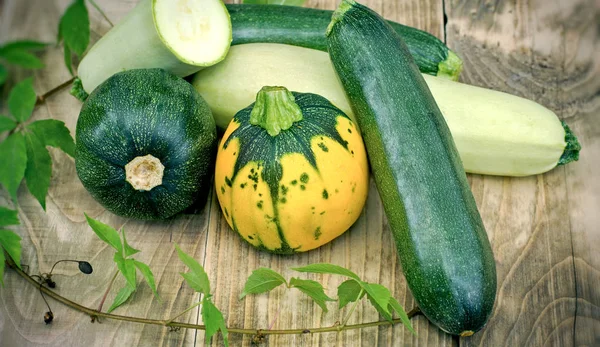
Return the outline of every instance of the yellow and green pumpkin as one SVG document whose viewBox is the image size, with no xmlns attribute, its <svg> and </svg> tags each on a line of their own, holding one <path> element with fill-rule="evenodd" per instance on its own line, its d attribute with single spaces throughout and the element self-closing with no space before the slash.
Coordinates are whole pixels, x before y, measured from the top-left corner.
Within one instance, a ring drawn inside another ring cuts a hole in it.
<svg viewBox="0 0 600 347">
<path fill-rule="evenodd" d="M 350 118 L 324 98 L 316 94 L 291 92 L 282 87 L 264 87 L 258 94 L 255 103 L 237 113 L 229 125 L 219 146 L 216 163 L 215 178 L 218 199 L 223 213 L 229 225 L 253 246 L 276 253 L 287 254 L 306 251 L 319 247 L 344 233 L 359 217 L 366 201 L 368 191 L 369 175 L 367 156 L 360 132 Z"/>
</svg>

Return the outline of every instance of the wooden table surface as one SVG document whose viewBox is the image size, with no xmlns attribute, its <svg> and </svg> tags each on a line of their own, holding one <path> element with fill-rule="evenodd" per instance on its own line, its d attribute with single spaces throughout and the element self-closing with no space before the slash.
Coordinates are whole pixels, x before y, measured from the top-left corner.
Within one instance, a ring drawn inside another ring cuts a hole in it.
<svg viewBox="0 0 600 347">
<path fill-rule="evenodd" d="M 363 2 L 389 19 L 420 28 L 440 37 L 465 60 L 461 81 L 530 98 L 555 111 L 573 130 L 584 147 L 579 161 L 534 177 L 512 178 L 469 175 L 469 180 L 493 247 L 497 266 L 498 292 L 493 315 L 485 329 L 470 338 L 456 338 L 442 332 L 421 316 L 412 320 L 418 336 L 397 325 L 335 333 L 268 337 L 271 346 L 353 345 L 492 346 L 600 346 L 600 3 L 596 0 L 368 0 Z M 84 221 L 84 212 L 118 228 L 125 226 L 130 243 L 142 250 L 138 257 L 152 266 L 162 302 L 153 301 L 150 289 L 144 283 L 129 303 L 114 313 L 166 320 L 199 299 L 178 274 L 185 270 L 172 247 L 175 242 L 205 266 L 214 290 L 214 299 L 230 327 L 265 328 L 276 318 L 273 329 L 331 326 L 345 314 L 332 306 L 327 314 L 301 294 L 279 288 L 268 295 L 251 296 L 241 301 L 237 299 L 249 274 L 258 267 L 269 267 L 282 272 L 288 278 L 295 274 L 289 268 L 322 261 L 346 266 L 367 280 L 388 286 L 408 311 L 414 304 L 399 266 L 379 197 L 373 183 L 364 213 L 350 231 L 334 241 L 314 251 L 291 257 L 274 256 L 249 247 L 225 223 L 213 194 L 201 214 L 182 216 L 166 222 L 142 222 L 116 217 L 95 202 L 77 179 L 73 158 L 51 148 L 54 170 L 45 213 L 23 186 L 19 192 L 21 227 L 16 229 L 23 238 L 23 263 L 29 265 L 32 273 L 47 272 L 55 261 L 66 258 L 87 259 L 95 266 L 93 276 L 81 275 L 74 267 L 64 266 L 56 270 L 57 292 L 88 307 L 96 307 L 114 270 L 111 250 L 96 237 Z M 4 288 L 0 288 L 0 346 L 135 346 L 201 346 L 205 340 L 203 331 L 185 330 L 174 332 L 162 327 L 106 320 L 99 324 L 91 324 L 89 317 L 50 300 L 55 316 L 54 324 L 46 326 L 42 320 L 46 307 L 37 290 L 12 271 L 6 271 Z M 24 37 L 53 43 L 57 35 L 58 19 L 71 0 L 0 0 L 0 42 Z M 53 46 L 40 55 L 48 67 L 35 72 L 35 88 L 39 95 L 71 78 L 62 62 L 62 48 Z M 63 91 L 35 109 L 34 119 L 53 118 L 65 121 L 73 135 L 81 103 Z M 112 21 L 117 21 L 138 2 L 134 0 L 96 0 Z M 109 24 L 90 6 L 92 37 L 94 42 L 109 29 Z M 348 323 L 370 322 L 380 319 L 373 307 L 360 305 Z M 321 281 L 332 297 L 341 280 L 338 276 L 304 276 Z M 334 9 L 338 0 L 309 0 L 305 6 Z M 230 334 L 231 345 L 250 345 L 251 337 Z M 202 323 L 197 309 L 179 318 L 181 322 Z M 5 192 L 0 194 L 0 204 L 8 205 Z M 24 77 L 26 72 L 13 69 L 13 76 Z M 109 301 L 123 283 L 117 283 Z"/>
</svg>

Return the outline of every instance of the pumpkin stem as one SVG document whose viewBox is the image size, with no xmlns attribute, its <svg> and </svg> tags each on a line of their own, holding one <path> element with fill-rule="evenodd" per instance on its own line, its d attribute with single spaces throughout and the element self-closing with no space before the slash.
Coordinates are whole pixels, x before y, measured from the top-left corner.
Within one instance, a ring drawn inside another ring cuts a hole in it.
<svg viewBox="0 0 600 347">
<path fill-rule="evenodd" d="M 258 92 L 255 103 L 250 115 L 250 124 L 263 127 L 271 136 L 276 136 L 283 130 L 287 130 L 296 122 L 302 120 L 302 111 L 295 101 L 293 94 L 284 87 L 274 86 L 265 86 Z"/>
<path fill-rule="evenodd" d="M 159 159 L 149 154 L 145 156 L 138 156 L 125 165 L 126 177 L 126 181 L 132 185 L 134 189 L 144 191 L 149 191 L 155 187 L 161 185 L 164 172 L 164 166 Z"/>
</svg>

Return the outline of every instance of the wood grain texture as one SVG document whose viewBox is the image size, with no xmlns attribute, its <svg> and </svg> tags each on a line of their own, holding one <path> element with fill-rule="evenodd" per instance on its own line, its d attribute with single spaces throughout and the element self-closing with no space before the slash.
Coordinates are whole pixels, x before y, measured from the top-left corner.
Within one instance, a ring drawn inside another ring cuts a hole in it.
<svg viewBox="0 0 600 347">
<path fill-rule="evenodd" d="M 421 345 L 429 346 L 480 345 L 541 346 L 600 345 L 600 181 L 600 111 L 600 53 L 597 2 L 582 0 L 545 2 L 541 0 L 491 1 L 461 0 L 370 0 L 362 2 L 387 18 L 420 28 L 444 39 L 444 3 L 448 22 L 445 32 L 449 45 L 466 60 L 462 81 L 531 98 L 552 109 L 572 127 L 584 147 L 580 161 L 539 176 L 520 179 L 471 175 L 469 180 L 495 252 L 499 280 L 498 297 L 493 316 L 485 330 L 470 338 L 454 339 L 419 317 L 413 319 L 417 337 L 398 325 L 336 333 L 272 336 L 266 340 L 270 346 L 386 346 Z M 176 243 L 202 263 L 209 274 L 217 305 L 223 312 L 228 326 L 250 328 L 307 328 L 329 326 L 342 319 L 348 308 L 340 311 L 331 303 L 327 314 L 299 292 L 279 288 L 270 293 L 237 300 L 246 279 L 257 267 L 271 267 L 289 277 L 309 278 L 321 281 L 332 298 L 343 279 L 338 276 L 311 276 L 294 272 L 289 268 L 317 262 L 329 262 L 348 267 L 364 279 L 386 285 L 405 308 L 410 309 L 414 304 L 398 263 L 389 228 L 374 183 L 361 218 L 346 234 L 317 250 L 291 257 L 270 255 L 251 248 L 226 225 L 213 194 L 200 214 L 180 216 L 168 222 L 141 222 L 119 218 L 107 212 L 90 197 L 77 178 L 73 158 L 51 148 L 54 172 L 45 213 L 23 186 L 19 192 L 21 227 L 16 229 L 23 237 L 23 262 L 31 266 L 30 273 L 47 272 L 55 261 L 66 257 L 90 260 L 94 266 L 94 274 L 86 277 L 67 264 L 55 270 L 59 293 L 90 307 L 96 307 L 113 272 L 112 251 L 98 240 L 85 222 L 83 212 L 117 227 L 125 226 L 129 242 L 143 251 L 138 256 L 153 268 L 162 302 L 151 300 L 151 291 L 143 282 L 130 302 L 114 313 L 160 319 L 171 317 L 200 299 L 178 276 L 184 269 L 171 244 Z M 0 288 L 0 346 L 75 346 L 134 345 L 203 346 L 204 332 L 189 330 L 170 332 L 166 328 L 110 321 L 90 325 L 88 317 L 50 301 L 56 318 L 50 327 L 43 323 L 44 304 L 35 288 L 26 285 L 18 276 L 8 270 L 4 288 Z M 54 42 L 59 17 L 71 0 L 0 0 L 0 42 L 20 37 Z M 35 73 L 35 89 L 40 94 L 69 79 L 60 47 L 51 47 L 40 55 L 48 67 Z M 36 109 L 33 119 L 54 118 L 65 121 L 73 135 L 80 104 L 64 90 Z M 117 22 L 138 2 L 134 0 L 96 0 L 113 22 Z M 111 27 L 90 5 L 92 40 L 97 40 Z M 375 321 L 380 318 L 372 307 L 360 304 L 348 323 Z M 305 6 L 334 10 L 338 0 L 309 0 Z M 250 345 L 252 337 L 230 334 L 231 346 Z M 203 323 L 197 309 L 178 319 L 190 323 Z M 7 205 L 6 194 L 0 191 L 0 205 Z M 14 69 L 13 77 L 25 76 L 22 70 Z M 109 300 L 124 282 L 118 282 Z M 219 337 L 212 345 L 223 344 Z"/>
<path fill-rule="evenodd" d="M 513 179 L 472 176 L 473 187 L 492 242 L 497 262 L 499 283 L 498 295 L 493 317 L 485 330 L 471 338 L 461 339 L 461 344 L 482 346 L 497 345 L 524 346 L 552 345 L 563 346 L 590 346 L 600 344 L 600 233 L 598 229 L 600 202 L 600 167 L 598 163 L 600 126 L 600 73 L 599 3 L 592 1 L 487 1 L 454 0 L 445 2 L 448 21 L 446 28 L 447 43 L 463 57 L 465 70 L 461 77 L 464 82 L 502 91 L 532 99 L 556 112 L 561 119 L 566 120 L 581 142 L 583 148 L 580 161 L 556 169 L 545 175 L 522 179 Z"/>
</svg>

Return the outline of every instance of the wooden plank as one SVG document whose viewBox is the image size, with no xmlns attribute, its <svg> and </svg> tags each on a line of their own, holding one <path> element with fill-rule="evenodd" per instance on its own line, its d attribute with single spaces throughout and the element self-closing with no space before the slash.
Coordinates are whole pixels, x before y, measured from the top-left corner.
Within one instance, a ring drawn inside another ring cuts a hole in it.
<svg viewBox="0 0 600 347">
<path fill-rule="evenodd" d="M 330 311 L 326 313 L 299 292 L 279 288 L 269 294 L 248 297 L 241 301 L 237 299 L 243 288 L 245 281 L 252 271 L 260 267 L 268 267 L 282 273 L 288 279 L 293 276 L 322 282 L 331 297 L 336 297 L 336 288 L 345 279 L 338 276 L 308 276 L 291 271 L 290 268 L 319 262 L 333 263 L 349 268 L 367 281 L 379 283 L 391 289 L 393 294 L 408 311 L 415 305 L 408 289 L 398 262 L 394 245 L 375 185 L 372 182 L 367 204 L 362 216 L 350 230 L 329 244 L 308 253 L 292 256 L 277 256 L 258 251 L 251 247 L 229 228 L 221 214 L 215 198 L 211 210 L 205 267 L 211 280 L 219 290 L 215 294 L 215 302 L 226 314 L 228 326 L 263 329 L 300 329 L 331 326 L 343 320 L 348 308 L 340 312 L 333 303 L 329 305 Z M 417 333 L 416 337 L 401 326 L 373 328 L 336 333 L 295 335 L 274 335 L 267 338 L 270 346 L 348 346 L 357 345 L 374 346 L 425 345 L 452 346 L 457 344 L 451 337 L 432 325 L 423 317 L 419 317 L 412 321 Z M 424 1 L 369 1 L 362 2 L 387 18 L 428 31 L 443 39 L 443 13 L 442 2 L 430 0 Z M 357 307 L 348 324 L 376 321 L 380 319 L 376 311 L 368 304 Z M 334 0 L 307 1 L 307 6 L 326 9 L 335 9 L 340 1 Z M 230 335 L 230 344 L 251 346 L 252 336 Z M 203 332 L 198 332 L 198 340 L 203 342 Z M 212 344 L 220 345 L 220 341 Z"/>
<path fill-rule="evenodd" d="M 30 266 L 30 273 L 48 272 L 55 261 L 66 258 L 89 260 L 95 269 L 93 275 L 83 276 L 74 266 L 64 265 L 56 268 L 54 277 L 58 292 L 76 302 L 92 307 L 98 307 L 106 287 L 115 270 L 112 260 L 112 251 L 95 236 L 85 222 L 84 213 L 118 228 L 124 226 L 131 244 L 142 251 L 137 259 L 148 263 L 153 270 L 162 303 L 152 299 L 152 293 L 147 285 L 140 281 L 138 291 L 124 307 L 116 310 L 116 314 L 162 319 L 170 318 L 198 300 L 198 295 L 185 284 L 178 272 L 186 270 L 178 258 L 171 243 L 176 242 L 187 252 L 199 259 L 203 258 L 208 220 L 206 211 L 197 216 L 182 216 L 173 221 L 153 223 L 128 220 L 114 216 L 95 202 L 82 186 L 75 172 L 74 160 L 58 150 L 50 149 L 54 172 L 47 200 L 47 212 L 43 211 L 36 200 L 22 186 L 19 193 L 23 261 Z M 104 321 L 100 324 L 90 325 L 90 318 L 57 303 L 49 301 L 56 318 L 51 326 L 45 326 L 43 316 L 47 309 L 38 291 L 9 270 L 5 277 L 6 286 L 0 290 L 0 346 L 65 345 L 156 345 L 191 346 L 195 344 L 194 331 L 171 332 L 162 327 L 114 321 Z M 31 38 L 48 42 L 55 41 L 59 18 L 70 1 L 64 0 L 51 2 L 43 0 L 25 1 L 8 1 L 3 4 L 0 41 L 21 38 Z M 73 135 L 81 103 L 68 94 L 68 90 L 64 90 L 36 109 L 32 119 L 54 118 L 65 122 Z M 39 95 L 71 78 L 63 62 L 61 48 L 51 47 L 41 55 L 47 67 L 35 73 L 35 88 Z M 136 4 L 131 1 L 105 1 L 99 2 L 108 15 L 117 20 Z M 90 8 L 92 39 L 97 39 L 108 30 L 109 26 L 94 9 Z M 117 280 L 104 306 L 105 310 L 109 307 L 116 293 L 124 284 L 124 280 Z M 197 309 L 180 318 L 184 322 L 197 323 Z M 23 77 L 23 70 L 14 69 L 15 79 Z M 3 195 L 0 204 L 10 205 Z"/>
<path fill-rule="evenodd" d="M 129 304 L 116 312 L 121 314 L 166 319 L 199 299 L 181 280 L 177 273 L 183 270 L 168 242 L 176 242 L 199 260 L 203 260 L 206 242 L 210 251 L 206 265 L 217 293 L 217 303 L 233 326 L 240 322 L 234 318 L 246 316 L 241 326 L 266 326 L 279 311 L 279 318 L 273 327 L 316 326 L 331 324 L 342 317 L 333 310 L 327 315 L 301 295 L 276 293 L 271 297 L 260 297 L 240 302 L 236 300 L 246 276 L 258 266 L 270 266 L 280 269 L 321 261 L 328 261 L 352 266 L 367 280 L 387 285 L 407 308 L 413 305 L 395 258 L 395 252 L 374 186 L 364 216 L 347 236 L 319 250 L 294 258 L 275 257 L 252 250 L 225 226 L 214 198 L 199 217 L 180 217 L 169 223 L 147 223 L 123 220 L 108 213 L 89 196 L 77 179 L 73 160 L 59 151 L 51 150 L 54 162 L 54 175 L 48 199 L 47 214 L 43 213 L 35 200 L 22 188 L 19 193 L 24 251 L 23 260 L 30 265 L 32 273 L 48 271 L 53 262 L 66 256 L 91 261 L 95 268 L 93 276 L 85 277 L 71 267 L 56 269 L 59 292 L 76 301 L 93 307 L 97 305 L 113 272 L 110 250 L 95 238 L 84 222 L 83 211 L 116 227 L 125 225 L 131 243 L 142 250 L 141 259 L 147 261 L 154 270 L 163 303 L 147 300 L 152 294 L 143 284 Z M 7 286 L 1 289 L 0 320 L 0 345 L 36 345 L 41 343 L 56 345 L 75 343 L 90 345 L 122 344 L 131 345 L 165 344 L 172 345 L 193 345 L 203 340 L 203 332 L 187 331 L 168 333 L 164 328 L 109 321 L 89 327 L 87 317 L 51 302 L 56 318 L 51 328 L 43 325 L 41 318 L 46 309 L 36 289 L 25 286 L 17 276 L 9 272 L 5 278 Z M 70 0 L 18 2 L 9 0 L 2 3 L 1 41 L 20 38 L 33 38 L 44 41 L 54 42 L 58 20 Z M 422 317 L 414 322 L 420 337 L 416 338 L 399 326 L 369 329 L 341 334 L 295 336 L 290 339 L 273 339 L 271 343 L 330 344 L 346 345 L 377 343 L 383 345 L 422 343 L 441 345 L 453 344 L 452 339 L 431 325 Z M 442 1 L 379 2 L 367 3 L 385 16 L 429 31 L 442 38 Z M 64 90 L 37 109 L 33 119 L 53 117 L 64 121 L 73 134 L 80 104 Z M 35 74 L 36 91 L 41 94 L 70 78 L 63 65 L 61 48 L 52 47 L 41 56 L 48 67 Z M 112 21 L 117 22 L 137 1 L 107 0 L 98 2 Z M 90 6 L 92 42 L 102 36 L 111 26 Z M 379 320 L 378 316 L 372 308 L 360 306 L 349 323 Z M 332 292 L 343 279 L 324 276 L 323 281 Z M 337 5 L 333 0 L 320 3 L 309 3 L 308 6 L 333 9 Z M 199 323 L 199 311 L 195 310 L 179 320 Z M 235 276 L 227 271 L 230 262 L 234 269 L 244 276 Z M 210 235 L 207 239 L 208 217 L 212 219 Z M 115 294 L 122 282 L 118 282 L 108 299 Z M 17 79 L 23 76 L 22 70 L 13 71 Z M 288 270 L 284 273 L 289 277 L 293 274 Z"/>
<path fill-rule="evenodd" d="M 598 174 L 598 107 L 599 103 L 597 7 L 594 1 L 574 1 L 482 2 L 466 0 L 446 2 L 448 44 L 463 57 L 465 69 L 462 78 L 465 82 L 507 92 L 534 100 L 551 109 L 568 122 L 583 143 L 584 148 L 580 161 L 534 178 L 512 179 L 472 176 L 474 190 L 493 245 L 498 269 L 499 288 L 494 314 L 485 330 L 471 338 L 460 339 L 463 345 L 593 345 L 599 343 L 600 303 L 597 288 L 600 283 L 598 250 L 600 245 L 597 224 L 599 182 L 591 177 Z"/>
</svg>

